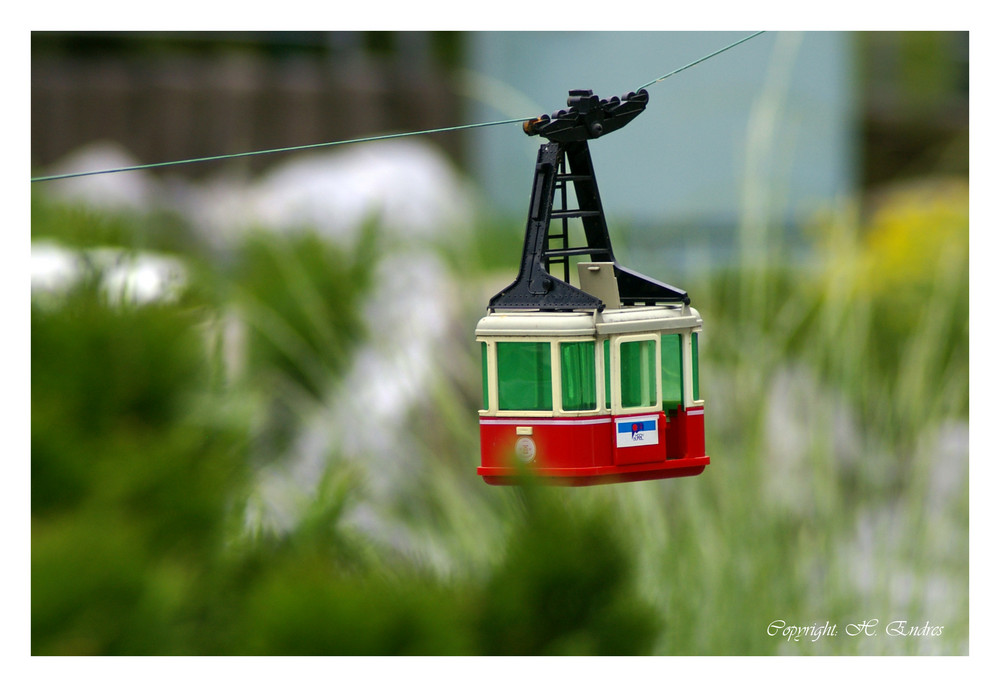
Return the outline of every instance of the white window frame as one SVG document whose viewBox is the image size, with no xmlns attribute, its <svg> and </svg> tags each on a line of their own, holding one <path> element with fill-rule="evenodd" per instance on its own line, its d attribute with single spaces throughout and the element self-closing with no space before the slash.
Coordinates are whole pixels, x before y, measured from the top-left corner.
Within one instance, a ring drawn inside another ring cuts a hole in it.
<svg viewBox="0 0 1000 687">
<path fill-rule="evenodd" d="M 684 384 L 684 408 L 700 407 L 704 407 L 704 400 L 694 398 L 693 369 L 693 356 L 692 351 L 693 339 L 692 335 L 696 333 L 700 333 L 702 329 L 694 329 L 682 331 L 682 353 Z"/>
<path fill-rule="evenodd" d="M 660 339 L 661 332 L 656 331 L 641 334 L 629 335 L 614 335 L 610 337 L 611 361 L 611 412 L 613 416 L 662 411 L 662 387 L 660 354 L 661 356 Z M 620 348 L 622 343 L 652 341 L 654 345 L 655 398 L 653 405 L 630 407 L 623 407 L 621 401 L 621 359 Z"/>
<path fill-rule="evenodd" d="M 506 336 L 494 337 L 477 337 L 477 342 L 485 342 L 487 346 L 487 375 L 489 408 L 479 410 L 480 417 L 578 417 L 608 415 L 604 408 L 603 355 L 599 348 L 599 341 L 590 336 L 546 337 Z M 550 347 L 550 360 L 552 404 L 553 410 L 500 410 L 499 405 L 497 344 L 506 342 L 521 343 L 548 343 Z M 594 410 L 564 411 L 562 405 L 562 385 L 560 343 L 595 342 L 595 360 L 596 406 Z"/>
</svg>

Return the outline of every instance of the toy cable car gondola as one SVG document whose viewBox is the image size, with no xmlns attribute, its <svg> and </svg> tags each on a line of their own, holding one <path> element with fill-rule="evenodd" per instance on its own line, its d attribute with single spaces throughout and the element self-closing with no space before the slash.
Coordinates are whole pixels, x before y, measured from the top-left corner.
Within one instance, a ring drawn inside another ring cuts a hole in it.
<svg viewBox="0 0 1000 687">
<path fill-rule="evenodd" d="M 477 325 L 476 338 L 481 345 L 484 407 L 480 412 L 481 465 L 477 471 L 489 485 L 516 484 L 526 477 L 555 484 L 586 485 L 699 475 L 709 463 L 704 444 L 704 405 L 698 385 L 698 335 L 703 325 L 686 292 L 624 268 L 615 261 L 587 141 L 620 128 L 644 111 L 649 95 L 643 90 L 602 101 L 590 91 L 569 91 L 568 109 L 524 123 L 525 133 L 549 139 L 539 147 L 520 270 L 514 282 L 489 300 L 488 313 Z M 586 245 L 569 246 L 570 223 L 575 218 L 581 222 Z M 579 288 L 570 283 L 571 261 L 577 258 Z M 573 185 L 578 207 L 568 208 L 568 185 Z M 562 267 L 561 280 L 550 271 Z M 554 208 L 557 193 L 562 206 Z"/>
</svg>

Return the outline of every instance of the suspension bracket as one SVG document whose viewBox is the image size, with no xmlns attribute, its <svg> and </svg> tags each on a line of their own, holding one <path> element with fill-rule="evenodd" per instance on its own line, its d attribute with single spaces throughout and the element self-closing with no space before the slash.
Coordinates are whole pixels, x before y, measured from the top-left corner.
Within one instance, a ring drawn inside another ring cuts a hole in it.
<svg viewBox="0 0 1000 687">
<path fill-rule="evenodd" d="M 491 312 L 500 309 L 536 309 L 545 311 L 602 310 L 607 306 L 600 298 L 570 284 L 570 258 L 588 255 L 592 262 L 613 263 L 621 306 L 667 303 L 691 303 L 686 292 L 624 268 L 615 260 L 587 141 L 622 128 L 643 111 L 648 101 L 648 92 L 641 90 L 602 101 L 589 90 L 570 90 L 566 109 L 525 122 L 523 128 L 528 135 L 539 135 L 551 142 L 541 144 L 537 158 L 520 269 L 515 281 L 491 299 L 488 307 Z M 582 221 L 586 245 L 569 246 L 570 218 Z M 578 207 L 567 208 L 567 187 L 572 184 Z M 559 279 L 551 273 L 552 266 L 563 266 L 563 278 Z M 562 223 L 555 233 L 549 233 L 553 220 Z M 562 207 L 552 209 L 558 191 Z"/>
</svg>

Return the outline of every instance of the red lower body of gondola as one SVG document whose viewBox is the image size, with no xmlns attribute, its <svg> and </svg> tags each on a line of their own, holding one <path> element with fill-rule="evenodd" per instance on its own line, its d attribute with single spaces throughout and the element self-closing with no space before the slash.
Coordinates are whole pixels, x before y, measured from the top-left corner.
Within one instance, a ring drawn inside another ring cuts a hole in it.
<svg viewBox="0 0 1000 687">
<path fill-rule="evenodd" d="M 480 421 L 482 463 L 477 472 L 489 485 L 511 485 L 530 481 L 555 485 L 580 486 L 694 476 L 702 473 L 711 460 L 705 455 L 704 434 L 704 408 L 679 408 L 667 414 L 660 412 L 619 415 L 549 418 L 527 417 L 482 417 Z"/>
</svg>

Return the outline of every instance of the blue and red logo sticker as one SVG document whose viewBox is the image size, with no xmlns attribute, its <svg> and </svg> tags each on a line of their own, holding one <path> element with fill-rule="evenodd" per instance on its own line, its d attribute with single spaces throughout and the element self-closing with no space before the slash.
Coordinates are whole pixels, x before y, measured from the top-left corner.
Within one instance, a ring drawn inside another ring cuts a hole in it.
<svg viewBox="0 0 1000 687">
<path fill-rule="evenodd" d="M 622 448 L 652 445 L 658 444 L 657 415 L 621 419 L 616 422 L 617 447 Z"/>
</svg>

